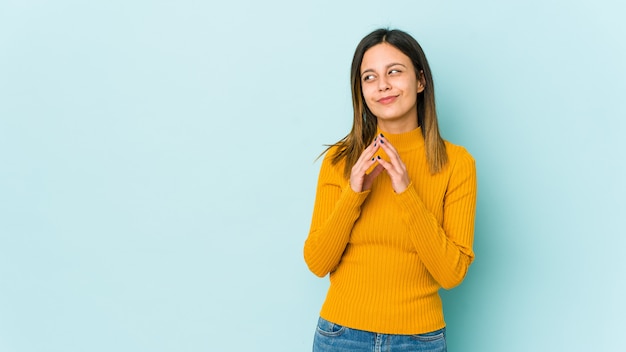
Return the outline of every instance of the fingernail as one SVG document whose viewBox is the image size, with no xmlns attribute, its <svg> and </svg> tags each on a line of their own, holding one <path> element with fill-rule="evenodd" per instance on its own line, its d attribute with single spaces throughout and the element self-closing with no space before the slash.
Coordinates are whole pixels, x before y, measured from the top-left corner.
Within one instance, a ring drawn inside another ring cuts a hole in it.
<svg viewBox="0 0 626 352">
<path fill-rule="evenodd" d="M 373 161 L 375 159 L 374 156 L 371 160 Z"/>
<path fill-rule="evenodd" d="M 381 132 L 380 135 L 381 137 L 385 137 L 384 136 Z"/>
<path fill-rule="evenodd" d="M 381 157 L 379 156 L 376 157 L 379 159 L 381 159 Z"/>
<path fill-rule="evenodd" d="M 379 142 L 382 144 L 384 144 L 384 141 L 382 140 Z"/>
<path fill-rule="evenodd" d="M 374 146 L 377 146 L 377 143 L 374 143 Z"/>
</svg>

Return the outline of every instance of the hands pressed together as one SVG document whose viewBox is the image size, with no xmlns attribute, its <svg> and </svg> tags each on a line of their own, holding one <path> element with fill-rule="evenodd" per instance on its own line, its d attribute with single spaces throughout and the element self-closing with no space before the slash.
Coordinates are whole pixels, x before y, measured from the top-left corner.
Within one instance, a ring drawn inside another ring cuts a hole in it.
<svg viewBox="0 0 626 352">
<path fill-rule="evenodd" d="M 374 181 L 384 169 L 390 177 L 393 190 L 397 193 L 403 192 L 409 186 L 410 180 L 406 168 L 397 151 L 381 133 L 377 135 L 373 142 L 365 149 L 353 167 L 350 176 L 350 185 L 354 192 L 362 192 L 370 189 Z M 381 147 L 384 150 L 390 160 L 385 160 L 379 156 L 374 156 Z M 370 173 L 366 172 L 375 164 L 377 164 Z"/>
</svg>

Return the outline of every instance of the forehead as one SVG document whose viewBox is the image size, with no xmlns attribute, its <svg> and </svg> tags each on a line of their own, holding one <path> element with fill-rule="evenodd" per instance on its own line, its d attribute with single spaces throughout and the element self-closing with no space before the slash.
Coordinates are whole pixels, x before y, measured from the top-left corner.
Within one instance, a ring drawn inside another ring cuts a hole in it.
<svg viewBox="0 0 626 352">
<path fill-rule="evenodd" d="M 390 64 L 399 63 L 412 68 L 412 63 L 409 57 L 407 56 L 395 47 L 387 43 L 381 43 L 372 47 L 365 52 L 363 58 L 361 65 L 361 72 L 367 70 L 385 68 Z"/>
</svg>

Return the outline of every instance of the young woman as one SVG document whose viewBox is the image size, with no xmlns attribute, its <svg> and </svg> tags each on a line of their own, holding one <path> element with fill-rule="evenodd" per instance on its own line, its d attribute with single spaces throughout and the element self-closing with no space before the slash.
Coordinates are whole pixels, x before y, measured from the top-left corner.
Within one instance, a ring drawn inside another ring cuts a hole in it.
<svg viewBox="0 0 626 352">
<path fill-rule="evenodd" d="M 422 49 L 415 39 L 400 30 L 379 29 L 364 37 L 356 49 L 351 66 L 351 78 L 354 118 L 351 133 L 327 149 L 320 171 L 310 232 L 304 246 L 304 256 L 309 269 L 320 278 L 330 273 L 330 287 L 321 311 L 314 340 L 313 351 L 446 351 L 445 326 L 441 300 L 437 291 L 441 288 L 449 289 L 461 283 L 474 257 L 472 250 L 476 199 L 476 174 L 474 159 L 465 149 L 443 140 L 438 129 L 432 74 Z"/>
</svg>

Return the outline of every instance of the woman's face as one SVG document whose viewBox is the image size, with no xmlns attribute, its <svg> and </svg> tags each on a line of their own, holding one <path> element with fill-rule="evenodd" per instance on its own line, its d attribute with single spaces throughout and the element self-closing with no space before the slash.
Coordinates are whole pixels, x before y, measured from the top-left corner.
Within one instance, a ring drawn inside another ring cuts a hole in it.
<svg viewBox="0 0 626 352">
<path fill-rule="evenodd" d="M 417 79 L 414 67 L 409 57 L 393 46 L 387 43 L 381 43 L 372 47 L 365 52 L 361 65 L 361 82 L 363 96 L 368 108 L 377 118 L 378 125 L 385 131 L 398 133 L 409 131 L 417 127 L 417 95 L 425 89 L 423 83 Z"/>
</svg>

